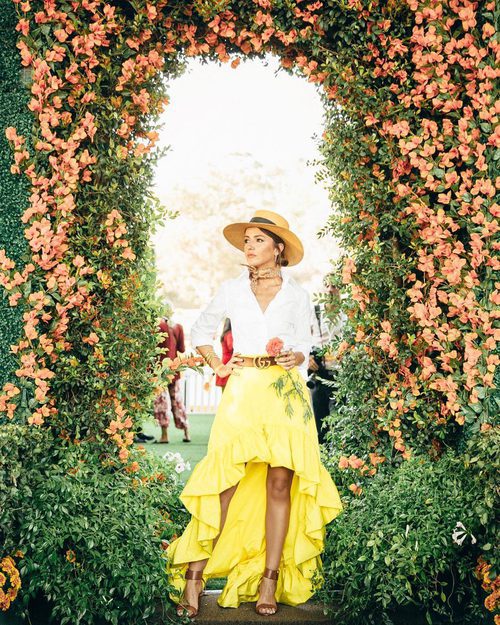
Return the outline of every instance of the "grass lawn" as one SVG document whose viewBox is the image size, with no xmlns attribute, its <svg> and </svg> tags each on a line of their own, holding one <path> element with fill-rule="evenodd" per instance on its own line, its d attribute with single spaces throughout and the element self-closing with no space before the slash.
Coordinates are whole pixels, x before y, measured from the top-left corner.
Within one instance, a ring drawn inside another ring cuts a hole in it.
<svg viewBox="0 0 500 625">
<path fill-rule="evenodd" d="M 214 418 L 214 414 L 191 414 L 189 418 L 191 443 L 186 443 L 182 441 L 184 434 L 183 430 L 176 429 L 172 420 L 169 429 L 169 436 L 170 442 L 166 444 L 149 443 L 144 445 L 148 452 L 163 455 L 168 451 L 175 452 L 179 452 L 185 461 L 189 461 L 192 469 L 206 454 L 208 440 L 211 426 Z M 161 434 L 161 430 L 155 419 L 152 418 L 142 424 L 144 434 L 152 435 L 159 439 Z M 186 471 L 181 476 L 185 482 L 191 473 Z"/>
</svg>

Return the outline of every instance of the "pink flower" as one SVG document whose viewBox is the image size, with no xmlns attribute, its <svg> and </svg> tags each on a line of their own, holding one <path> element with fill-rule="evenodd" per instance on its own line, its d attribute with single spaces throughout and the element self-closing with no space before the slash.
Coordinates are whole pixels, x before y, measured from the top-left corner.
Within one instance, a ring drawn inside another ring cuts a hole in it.
<svg viewBox="0 0 500 625">
<path fill-rule="evenodd" d="M 282 340 L 278 337 L 274 337 L 269 340 L 266 346 L 266 351 L 269 356 L 274 356 L 274 357 L 278 356 L 283 348 L 284 344 Z"/>
<path fill-rule="evenodd" d="M 92 346 L 93 345 L 97 344 L 99 342 L 99 338 L 96 333 L 92 332 L 91 332 L 88 337 L 83 337 L 82 342 L 86 343 Z"/>
</svg>

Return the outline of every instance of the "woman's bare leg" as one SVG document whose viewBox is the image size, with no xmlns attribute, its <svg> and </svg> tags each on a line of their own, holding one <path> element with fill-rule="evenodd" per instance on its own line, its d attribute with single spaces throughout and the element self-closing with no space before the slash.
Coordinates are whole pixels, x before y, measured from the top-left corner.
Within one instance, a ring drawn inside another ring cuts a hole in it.
<svg viewBox="0 0 500 625">
<path fill-rule="evenodd" d="M 284 467 L 269 467 L 267 477 L 266 535 L 266 567 L 275 570 L 279 569 L 284 543 L 288 529 L 290 514 L 290 491 L 294 472 Z M 261 583 L 258 604 L 263 603 L 275 604 L 276 581 L 264 578 Z M 272 615 L 275 610 L 269 608 L 262 611 Z"/>
<path fill-rule="evenodd" d="M 221 516 L 219 535 L 214 539 L 213 544 L 214 549 L 219 538 L 226 521 L 230 502 L 236 490 L 237 485 L 234 486 L 224 491 L 220 494 Z M 186 584 L 184 592 L 184 602 L 198 609 L 199 595 L 202 584 L 201 580 L 186 580 Z M 189 569 L 195 571 L 203 571 L 209 559 L 205 559 L 189 563 Z"/>
<path fill-rule="evenodd" d="M 162 443 L 167 443 L 169 442 L 168 427 L 166 426 L 161 426 L 161 436 L 159 442 Z"/>
</svg>

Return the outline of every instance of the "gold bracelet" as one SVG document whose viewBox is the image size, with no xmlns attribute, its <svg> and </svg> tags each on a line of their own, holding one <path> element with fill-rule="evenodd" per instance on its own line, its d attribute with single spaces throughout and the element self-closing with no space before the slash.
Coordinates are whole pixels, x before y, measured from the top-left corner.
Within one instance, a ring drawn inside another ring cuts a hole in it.
<svg viewBox="0 0 500 625">
<path fill-rule="evenodd" d="M 205 360 L 210 367 L 211 367 L 211 363 L 213 362 L 214 357 L 217 357 L 216 353 L 213 351 L 209 351 L 204 357 Z"/>
</svg>

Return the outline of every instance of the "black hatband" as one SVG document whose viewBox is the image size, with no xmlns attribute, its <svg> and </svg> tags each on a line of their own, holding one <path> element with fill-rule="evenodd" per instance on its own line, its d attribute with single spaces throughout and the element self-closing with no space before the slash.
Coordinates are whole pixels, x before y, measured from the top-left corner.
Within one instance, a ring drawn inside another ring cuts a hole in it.
<svg viewBox="0 0 500 625">
<path fill-rule="evenodd" d="M 267 224 L 276 225 L 275 222 L 272 221 L 266 218 L 258 217 L 253 217 L 250 219 L 250 223 L 263 223 Z"/>
</svg>

